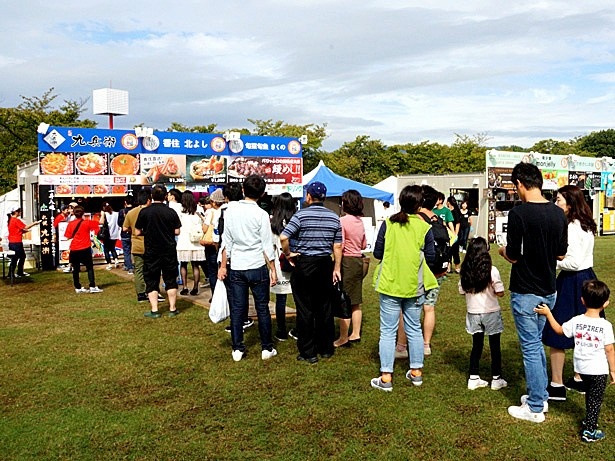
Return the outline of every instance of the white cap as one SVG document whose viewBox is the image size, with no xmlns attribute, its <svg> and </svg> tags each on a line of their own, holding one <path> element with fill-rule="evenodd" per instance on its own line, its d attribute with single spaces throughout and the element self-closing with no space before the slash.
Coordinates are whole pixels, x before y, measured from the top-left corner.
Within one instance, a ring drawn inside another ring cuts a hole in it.
<svg viewBox="0 0 615 461">
<path fill-rule="evenodd" d="M 8 212 L 9 214 L 13 214 L 15 212 L 22 209 L 21 208 L 19 205 L 13 205 L 9 207 Z"/>
</svg>

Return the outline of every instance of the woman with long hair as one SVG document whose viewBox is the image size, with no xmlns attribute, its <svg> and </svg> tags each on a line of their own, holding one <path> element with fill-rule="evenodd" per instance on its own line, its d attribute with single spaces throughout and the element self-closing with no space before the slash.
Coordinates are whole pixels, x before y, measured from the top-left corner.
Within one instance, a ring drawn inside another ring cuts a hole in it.
<svg viewBox="0 0 615 461">
<path fill-rule="evenodd" d="M 277 283 L 270 290 L 276 297 L 275 313 L 277 330 L 274 336 L 277 340 L 282 341 L 287 340 L 289 335 L 286 326 L 286 303 L 288 294 L 292 293 L 290 282 L 291 273 L 282 270 L 279 258 L 282 252 L 279 236 L 290 220 L 296 210 L 296 203 L 291 194 L 285 192 L 273 198 L 273 202 L 271 222 L 271 228 L 273 236 L 273 244 L 276 257 L 275 265 L 277 276 Z"/>
<path fill-rule="evenodd" d="M 597 232 L 597 226 L 593 218 L 592 211 L 587 202 L 581 189 L 576 186 L 568 185 L 558 189 L 556 203 L 565 213 L 568 224 L 568 245 L 566 254 L 563 260 L 557 262 L 557 267 L 560 271 L 556 280 L 557 296 L 552 312 L 554 317 L 560 325 L 575 316 L 583 314 L 586 310 L 581 300 L 581 289 L 584 281 L 597 278 L 593 270 L 593 257 L 594 237 Z M 543 331 L 542 339 L 544 344 L 550 347 L 551 381 L 547 388 L 551 400 L 566 400 L 566 388 L 583 391 L 582 381 L 578 375 L 571 377 L 564 385 L 563 376 L 563 371 L 565 360 L 565 350 L 574 348 L 574 339 L 556 334 L 547 321 Z"/>
<path fill-rule="evenodd" d="M 446 206 L 450 209 L 453 216 L 453 226 L 455 234 L 459 236 L 461 221 L 461 212 L 459 207 L 457 201 L 454 196 L 449 196 L 447 199 Z M 459 274 L 460 270 L 460 253 L 459 255 L 460 244 L 459 237 L 451 247 L 451 253 L 452 261 L 454 264 L 454 271 Z M 449 272 L 452 272 L 451 265 L 449 265 Z"/>
<path fill-rule="evenodd" d="M 364 226 L 361 217 L 363 213 L 363 202 L 361 194 L 355 190 L 348 190 L 342 194 L 342 211 L 346 214 L 340 218 L 342 229 L 342 279 L 343 287 L 351 300 L 352 308 L 352 319 L 340 319 L 339 327 L 340 331 L 339 337 L 334 343 L 334 347 L 345 347 L 355 342 L 359 342 L 361 338 L 361 331 L 362 313 L 361 309 L 362 299 L 363 261 L 362 251 L 367 245 Z M 349 330 L 352 323 L 352 333 L 349 337 Z"/>
<path fill-rule="evenodd" d="M 200 267 L 205 258 L 205 254 L 204 247 L 198 242 L 193 242 L 190 237 L 191 231 L 202 230 L 203 226 L 201 218 L 196 214 L 197 208 L 197 203 L 191 191 L 184 191 L 181 196 L 181 204 L 182 208 L 179 214 L 180 221 L 182 225 L 180 233 L 177 240 L 177 253 L 180 264 L 180 277 L 184 288 L 178 293 L 181 295 L 190 295 L 194 296 L 198 294 L 199 283 L 200 279 Z M 191 263 L 193 275 L 193 288 L 189 292 L 188 287 L 187 271 L 188 263 Z"/>
<path fill-rule="evenodd" d="M 422 370 L 424 358 L 423 337 L 421 329 L 421 315 L 426 291 L 438 287 L 437 280 L 427 265 L 435 260 L 434 240 L 430 225 L 417 215 L 423 199 L 421 186 L 414 185 L 403 187 L 399 197 L 400 211 L 383 222 L 380 228 L 373 252 L 375 258 L 382 261 L 374 272 L 374 287 L 379 294 L 380 306 L 380 335 L 379 348 L 381 376 L 371 379 L 371 386 L 377 390 L 392 392 L 392 376 L 394 363 L 396 335 L 399 323 L 400 311 L 403 315 L 403 325 L 408 339 L 409 357 L 409 370 L 405 376 L 415 387 L 423 384 Z"/>
<path fill-rule="evenodd" d="M 468 202 L 464 200 L 460 205 L 460 223 L 458 239 L 459 249 L 460 253 L 465 253 L 467 248 L 467 244 L 471 226 L 470 220 L 471 218 L 471 212 L 468 207 Z"/>
<path fill-rule="evenodd" d="M 487 241 L 481 237 L 477 237 L 469 241 L 466 257 L 461 265 L 460 280 L 458 285 L 460 294 L 465 295 L 467 308 L 466 323 L 466 330 L 472 337 L 472 347 L 470 358 L 468 389 L 473 390 L 490 385 L 479 377 L 479 362 L 483 352 L 484 336 L 488 336 L 491 355 L 491 370 L 492 376 L 491 389 L 498 390 L 507 386 L 507 382 L 501 377 L 501 356 L 500 337 L 503 330 L 503 322 L 500 307 L 497 298 L 504 296 L 504 286 L 497 268 L 493 266 Z"/>
<path fill-rule="evenodd" d="M 104 256 L 107 263 L 106 269 L 111 270 L 118 267 L 119 263 L 116 248 L 117 241 L 121 236 L 121 229 L 118 223 L 119 213 L 115 212 L 109 203 L 104 203 L 101 214 L 100 223 L 102 226 L 106 222 L 109 230 L 108 237 L 103 240 Z"/>
<path fill-rule="evenodd" d="M 33 227 L 39 224 L 42 221 L 36 221 L 28 225 L 20 218 L 22 210 L 20 207 L 14 207 L 11 212 L 7 214 L 7 222 L 9 249 L 15 253 L 11 258 L 11 261 L 9 267 L 9 275 L 11 279 L 27 276 L 31 275 L 25 272 L 24 273 L 24 268 L 26 256 L 25 250 L 23 244 L 23 234 Z"/>
</svg>

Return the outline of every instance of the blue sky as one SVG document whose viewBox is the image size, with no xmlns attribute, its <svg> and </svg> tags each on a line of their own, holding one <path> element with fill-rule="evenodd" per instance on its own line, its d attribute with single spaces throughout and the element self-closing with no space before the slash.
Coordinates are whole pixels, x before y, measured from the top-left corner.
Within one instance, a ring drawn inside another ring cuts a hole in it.
<svg viewBox="0 0 615 461">
<path fill-rule="evenodd" d="M 24 0 L 3 5 L 0 29 L 0 107 L 19 105 L 20 96 L 39 96 L 53 86 L 61 101 L 90 99 L 84 115 L 106 126 L 106 118 L 91 115 L 91 90 L 110 86 L 130 92 L 130 115 L 116 119 L 115 128 L 131 128 L 138 123 L 164 130 L 174 121 L 187 125 L 218 124 L 220 129 L 251 127 L 247 119 L 273 119 L 295 124 L 326 123 L 329 136 L 324 147 L 331 150 L 361 134 L 388 144 L 429 141 L 452 143 L 456 135 L 486 134 L 492 146 L 515 144 L 527 147 L 544 138 L 567 140 L 593 131 L 615 127 L 615 2 L 602 0 L 577 1 L 519 0 L 509 7 L 498 1 L 474 0 L 393 1 L 279 0 L 145 2 L 108 0 L 44 2 Z"/>
</svg>

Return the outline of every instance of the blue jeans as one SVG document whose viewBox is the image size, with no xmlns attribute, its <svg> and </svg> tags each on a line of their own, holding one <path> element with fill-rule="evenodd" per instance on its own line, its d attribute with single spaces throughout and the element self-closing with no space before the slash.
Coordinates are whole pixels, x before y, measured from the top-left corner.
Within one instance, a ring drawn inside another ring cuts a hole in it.
<svg viewBox="0 0 615 461">
<path fill-rule="evenodd" d="M 392 373 L 394 368 L 395 352 L 397 329 L 399 324 L 400 310 L 403 314 L 403 323 L 408 341 L 409 365 L 411 369 L 419 369 L 423 367 L 424 355 L 423 340 L 420 319 L 425 297 L 423 295 L 411 298 L 402 298 L 379 294 L 380 304 L 380 333 L 379 350 L 381 365 L 381 373 Z"/>
<path fill-rule="evenodd" d="M 530 294 L 522 294 L 511 292 L 510 299 L 513 317 L 516 327 L 523 358 L 528 396 L 527 403 L 532 412 L 542 412 L 544 403 L 548 398 L 547 386 L 548 380 L 545 351 L 542 342 L 542 333 L 547 317 L 538 314 L 533 311 L 537 304 L 544 303 L 552 309 L 556 299 L 556 293 L 546 296 L 541 296 Z"/>
<path fill-rule="evenodd" d="M 230 300 L 231 333 L 233 350 L 238 350 L 245 351 L 246 347 L 243 341 L 244 332 L 243 327 L 244 315 L 248 308 L 249 298 L 249 290 L 251 290 L 254 300 L 258 321 L 258 325 L 261 342 L 262 350 L 271 350 L 273 347 L 271 327 L 271 317 L 269 309 L 269 297 L 270 279 L 267 267 L 264 265 L 257 269 L 239 270 L 235 270 L 231 269 L 230 274 L 231 291 L 232 295 Z"/>
<path fill-rule="evenodd" d="M 122 238 L 121 241 L 123 253 L 124 261 L 124 265 L 127 270 L 133 270 L 134 267 L 131 256 L 131 252 L 132 246 L 130 238 Z"/>
</svg>

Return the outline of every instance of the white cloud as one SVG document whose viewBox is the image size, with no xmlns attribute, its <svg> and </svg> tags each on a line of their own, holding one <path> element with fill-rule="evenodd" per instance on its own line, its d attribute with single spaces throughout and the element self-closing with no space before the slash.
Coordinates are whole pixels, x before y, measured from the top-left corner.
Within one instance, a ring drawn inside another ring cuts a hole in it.
<svg viewBox="0 0 615 461">
<path fill-rule="evenodd" d="M 491 132 L 494 144 L 533 144 L 536 140 L 614 126 L 612 107 L 615 52 L 615 6 L 612 1 L 522 0 L 509 5 L 485 0 L 436 0 L 429 2 L 391 0 L 360 2 L 341 0 L 302 2 L 295 0 L 247 0 L 239 3 L 216 1 L 134 2 L 69 0 L 52 3 L 24 0 L 5 4 L 0 22 L 0 40 L 7 44 L 0 57 L 0 101 L 7 106 L 19 104 L 19 95 L 36 96 L 53 86 L 63 99 L 87 99 L 93 89 L 109 85 L 130 91 L 131 114 L 116 121 L 116 126 L 143 123 L 163 129 L 174 121 L 189 125 L 216 123 L 222 128 L 248 126 L 247 118 L 284 120 L 290 123 L 327 123 L 331 135 L 325 147 L 332 149 L 363 134 L 391 143 L 427 140 L 451 143 L 455 133 Z"/>
</svg>

